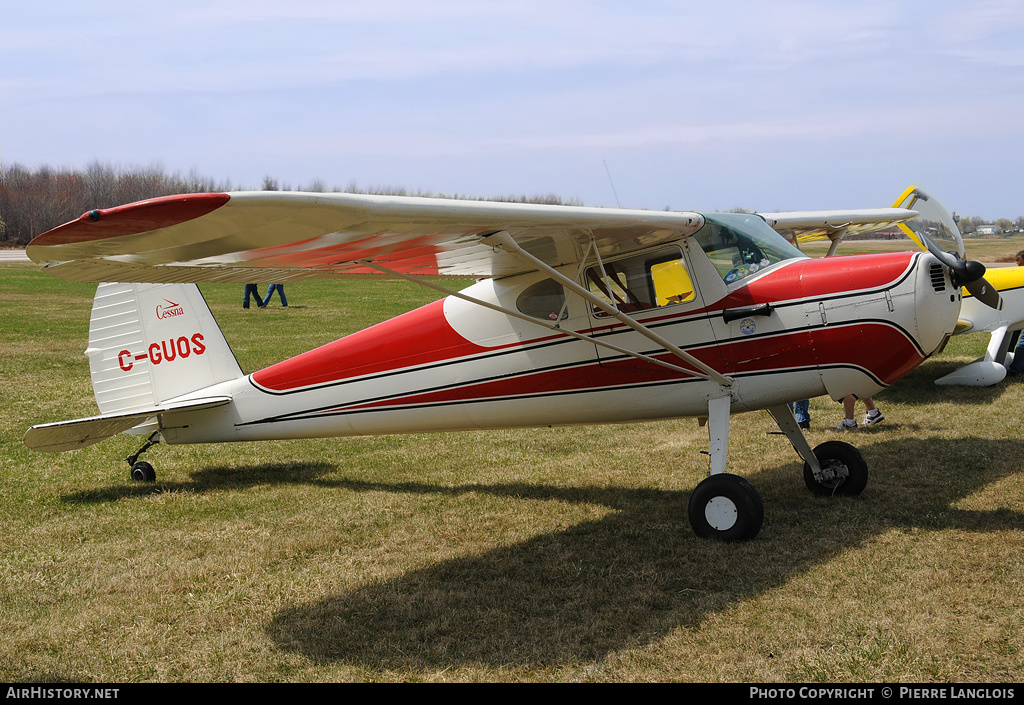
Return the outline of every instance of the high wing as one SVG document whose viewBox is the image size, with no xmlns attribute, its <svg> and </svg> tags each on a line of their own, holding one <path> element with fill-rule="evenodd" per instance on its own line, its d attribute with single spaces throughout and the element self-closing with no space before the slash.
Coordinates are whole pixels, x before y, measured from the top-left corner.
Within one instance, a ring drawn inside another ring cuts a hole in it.
<svg viewBox="0 0 1024 705">
<path fill-rule="evenodd" d="M 613 209 L 331 193 L 269 192 L 239 192 L 169 196 L 87 213 L 32 240 L 26 254 L 56 276 L 75 281 L 136 282 L 243 282 L 255 280 L 285 282 L 303 278 L 377 274 L 370 261 L 390 272 L 418 275 L 507 276 L 531 270 L 522 260 L 482 239 L 506 231 L 520 247 L 551 267 L 578 262 L 593 244 L 603 258 L 691 235 L 705 224 L 699 213 Z"/>
<path fill-rule="evenodd" d="M 817 240 L 830 239 L 832 244 L 829 254 L 833 253 L 839 242 L 848 234 L 856 234 L 870 232 L 895 227 L 899 224 L 917 217 L 918 211 L 901 208 L 881 208 L 873 209 L 792 212 L 763 214 L 759 213 L 771 227 L 795 244 Z"/>
</svg>

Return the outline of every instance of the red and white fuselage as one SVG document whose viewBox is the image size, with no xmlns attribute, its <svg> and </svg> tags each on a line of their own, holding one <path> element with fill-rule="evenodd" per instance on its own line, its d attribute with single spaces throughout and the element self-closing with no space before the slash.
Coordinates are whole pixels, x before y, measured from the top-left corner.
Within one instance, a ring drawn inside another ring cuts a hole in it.
<svg viewBox="0 0 1024 705">
<path fill-rule="evenodd" d="M 246 376 L 191 393 L 183 398 L 230 397 L 232 404 L 190 413 L 188 425 L 165 422 L 161 437 L 170 444 L 620 422 L 705 415 L 709 398 L 720 391 L 718 382 L 676 372 L 451 296 Z M 800 398 L 874 394 L 902 377 L 943 345 L 956 324 L 961 296 L 939 264 L 927 252 L 783 261 L 735 286 L 712 287 L 706 279 L 694 302 L 632 313 L 634 319 L 733 380 L 730 390 L 732 412 L 763 409 Z M 612 318 L 599 318 L 585 300 L 570 296 L 562 327 L 670 362 L 674 356 Z M 495 306 L 514 308 L 521 292 L 540 277 L 537 273 L 477 283 L 462 293 Z"/>
</svg>

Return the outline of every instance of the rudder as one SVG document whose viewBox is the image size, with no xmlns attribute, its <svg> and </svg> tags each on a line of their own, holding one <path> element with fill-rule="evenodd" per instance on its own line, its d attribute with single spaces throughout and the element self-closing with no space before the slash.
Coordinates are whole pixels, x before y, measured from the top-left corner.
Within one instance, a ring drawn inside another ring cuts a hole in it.
<svg viewBox="0 0 1024 705">
<path fill-rule="evenodd" d="M 101 414 L 114 414 L 152 407 L 197 390 L 242 376 L 242 372 L 202 295 L 195 284 L 155 284 L 103 283 L 98 286 L 93 305 L 87 350 L 94 392 Z"/>
</svg>

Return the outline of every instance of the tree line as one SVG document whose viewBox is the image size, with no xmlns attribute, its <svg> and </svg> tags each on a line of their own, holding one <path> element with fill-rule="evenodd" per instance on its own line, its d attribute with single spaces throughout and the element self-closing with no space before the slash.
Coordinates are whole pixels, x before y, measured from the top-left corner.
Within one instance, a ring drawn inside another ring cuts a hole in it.
<svg viewBox="0 0 1024 705">
<path fill-rule="evenodd" d="M 44 166 L 32 171 L 18 164 L 0 168 L 0 244 L 7 246 L 23 246 L 38 234 L 77 218 L 91 209 L 106 208 L 155 197 L 183 193 L 193 193 L 222 190 L 222 186 L 210 180 L 197 177 L 168 176 L 158 167 L 123 171 L 94 161 L 83 171 L 53 168 Z"/>
<path fill-rule="evenodd" d="M 109 208 L 141 200 L 184 193 L 225 192 L 237 190 L 229 181 L 220 182 L 192 173 L 187 176 L 169 175 L 159 166 L 123 170 L 97 161 L 89 164 L 83 171 L 45 166 L 32 170 L 18 164 L 0 167 L 0 247 L 23 247 L 35 236 L 79 217 L 88 210 Z M 1024 218 L 991 220 L 961 215 L 958 222 L 964 236 L 981 235 L 991 228 L 999 233 L 1024 232 Z M 360 189 L 353 183 L 345 188 L 327 189 L 322 181 L 315 180 L 298 191 L 368 193 L 485 200 L 476 196 L 414 192 L 398 188 Z M 565 205 L 583 205 L 582 201 L 551 195 L 532 196 L 519 195 L 493 198 L 487 200 Z M 262 190 L 291 191 L 291 186 L 283 185 L 268 175 L 261 185 Z"/>
</svg>

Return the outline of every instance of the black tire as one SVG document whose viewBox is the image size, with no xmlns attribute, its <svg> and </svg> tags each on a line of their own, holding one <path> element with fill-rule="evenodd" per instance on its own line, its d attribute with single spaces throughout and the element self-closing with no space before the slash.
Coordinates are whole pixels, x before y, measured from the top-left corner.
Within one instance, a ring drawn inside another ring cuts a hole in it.
<svg viewBox="0 0 1024 705">
<path fill-rule="evenodd" d="M 824 496 L 840 495 L 845 496 L 853 496 L 861 494 L 866 486 L 868 478 L 868 470 L 866 462 L 860 452 L 850 444 L 840 441 L 827 441 L 814 448 L 814 453 L 823 472 L 834 476 L 819 483 L 815 477 L 809 464 L 804 463 L 804 479 L 807 486 L 813 493 Z"/>
<path fill-rule="evenodd" d="M 691 495 L 688 510 L 691 525 L 697 536 L 725 541 L 747 541 L 756 537 L 762 525 L 764 514 L 762 501 L 755 488 L 745 479 L 735 475 L 722 473 L 709 476 L 698 485 Z"/>
<path fill-rule="evenodd" d="M 131 472 L 131 477 L 134 482 L 154 482 L 156 478 L 154 467 L 149 463 L 145 461 L 138 461 L 132 465 Z"/>
</svg>

